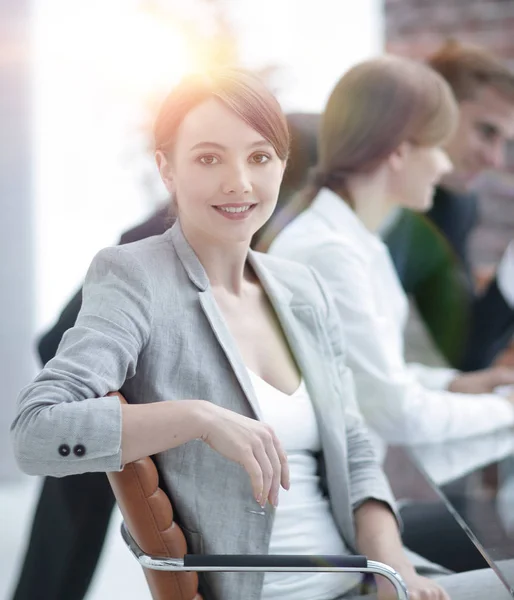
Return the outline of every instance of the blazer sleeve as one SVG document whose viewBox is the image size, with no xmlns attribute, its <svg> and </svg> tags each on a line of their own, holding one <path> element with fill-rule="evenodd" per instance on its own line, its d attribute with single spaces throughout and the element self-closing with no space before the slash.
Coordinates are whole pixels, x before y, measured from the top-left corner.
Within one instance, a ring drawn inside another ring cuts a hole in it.
<svg viewBox="0 0 514 600">
<path fill-rule="evenodd" d="M 100 252 L 93 261 L 84 284 L 82 308 L 74 326 L 66 332 L 56 356 L 49 362 L 32 383 L 23 389 L 19 396 L 16 415 L 11 427 L 12 442 L 19 467 L 28 474 L 60 476 L 96 471 L 121 471 L 121 409 L 117 397 L 106 397 L 107 393 L 120 389 L 126 380 L 135 374 L 138 358 L 150 335 L 151 323 L 151 291 L 145 272 L 131 254 L 120 248 L 110 248 Z"/>
<path fill-rule="evenodd" d="M 315 268 L 327 284 L 333 297 L 348 347 L 348 364 L 353 371 L 356 384 L 359 406 L 368 424 L 388 443 L 409 444 L 435 443 L 448 439 L 462 438 L 491 431 L 514 424 L 514 410 L 507 400 L 496 395 L 472 395 L 430 390 L 422 386 L 406 365 L 397 338 L 396 324 L 390 322 L 377 313 L 374 303 L 375 294 L 364 264 L 358 255 L 354 253 L 351 246 L 328 241 L 309 251 L 308 255 L 297 259 Z"/>
<path fill-rule="evenodd" d="M 344 337 L 340 325 L 337 310 L 326 287 L 314 270 L 312 270 L 314 277 L 323 296 L 326 308 L 326 330 L 330 341 L 339 378 L 346 393 L 342 400 L 345 418 L 345 426 L 347 442 L 351 502 L 353 510 L 357 509 L 362 503 L 369 499 L 379 500 L 387 504 L 395 516 L 401 529 L 401 521 L 392 492 L 370 438 L 369 432 L 359 408 L 356 399 L 353 376 L 346 363 L 346 349 L 343 341 Z"/>
<path fill-rule="evenodd" d="M 37 346 L 38 352 L 42 365 L 44 365 L 54 357 L 65 332 L 72 327 L 73 327 L 79 314 L 82 302 L 82 287 L 68 303 L 63 310 L 54 326 L 43 335 L 40 338 Z"/>
<path fill-rule="evenodd" d="M 74 325 L 81 308 L 82 298 L 82 287 L 68 303 L 63 310 L 54 326 L 40 337 L 37 347 L 41 362 L 44 365 L 55 356 L 64 333 Z M 131 243 L 151 236 L 163 234 L 169 225 L 170 227 L 174 219 L 169 215 L 169 207 L 163 207 L 143 223 L 123 233 L 119 242 L 120 245 Z"/>
</svg>

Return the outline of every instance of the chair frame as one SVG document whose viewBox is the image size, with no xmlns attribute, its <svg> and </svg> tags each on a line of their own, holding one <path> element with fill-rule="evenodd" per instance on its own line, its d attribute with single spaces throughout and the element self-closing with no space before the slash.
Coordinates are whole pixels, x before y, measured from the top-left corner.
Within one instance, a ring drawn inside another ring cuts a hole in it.
<svg viewBox="0 0 514 600">
<path fill-rule="evenodd" d="M 143 568 L 162 571 L 183 572 L 193 571 L 198 572 L 329 572 L 368 573 L 385 577 L 394 587 L 399 600 L 408 600 L 409 596 L 404 582 L 399 573 L 386 564 L 376 561 L 372 561 L 363 556 L 342 556 L 338 557 L 265 555 L 240 556 L 232 555 L 196 555 L 188 554 L 181 558 L 161 557 L 151 556 L 143 552 L 131 535 L 124 522 L 121 523 L 121 534 L 127 546 L 134 557 Z M 320 563 L 338 562 L 349 566 L 319 566 Z"/>
<path fill-rule="evenodd" d="M 121 528 L 121 534 L 129 549 L 143 569 L 153 596 L 156 600 L 175 598 L 182 600 L 203 600 L 198 591 L 198 572 L 328 572 L 369 573 L 382 576 L 389 580 L 394 587 L 399 600 L 408 600 L 408 592 L 400 575 L 388 565 L 368 559 L 364 556 L 323 556 L 247 555 L 201 555 L 187 554 L 186 540 L 179 526 L 174 519 L 174 512 L 169 496 L 159 485 L 159 473 L 152 457 L 146 457 L 125 465 L 123 471 L 106 473 L 124 519 Z M 117 397 L 122 405 L 127 401 L 118 391 L 109 395 Z M 164 553 L 159 556 L 147 552 Z M 126 523 L 130 523 L 131 533 Z"/>
</svg>

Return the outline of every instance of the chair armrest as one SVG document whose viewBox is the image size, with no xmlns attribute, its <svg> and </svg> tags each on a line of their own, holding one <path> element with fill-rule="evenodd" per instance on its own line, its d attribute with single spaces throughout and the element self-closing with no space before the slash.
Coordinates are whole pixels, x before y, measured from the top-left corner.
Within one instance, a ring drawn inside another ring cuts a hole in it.
<svg viewBox="0 0 514 600">
<path fill-rule="evenodd" d="M 144 568 L 162 571 L 181 572 L 191 570 L 199 572 L 315 572 L 350 572 L 369 573 L 382 576 L 388 579 L 394 587 L 399 600 L 408 600 L 408 591 L 399 573 L 386 564 L 369 560 L 364 556 L 315 556 L 303 555 L 299 556 L 285 555 L 187 555 L 171 558 L 146 555 L 135 541 L 124 523 L 122 523 L 121 530 L 122 536 L 133 555 Z"/>
</svg>

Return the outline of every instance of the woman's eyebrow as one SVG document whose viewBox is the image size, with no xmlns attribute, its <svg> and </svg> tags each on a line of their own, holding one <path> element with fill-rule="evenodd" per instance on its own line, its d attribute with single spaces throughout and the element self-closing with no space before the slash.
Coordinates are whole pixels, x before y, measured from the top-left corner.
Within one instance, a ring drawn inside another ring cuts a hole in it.
<svg viewBox="0 0 514 600">
<path fill-rule="evenodd" d="M 201 148 L 207 147 L 210 148 L 216 148 L 222 150 L 226 150 L 226 147 L 216 142 L 203 141 L 194 145 L 189 149 L 191 150 L 195 150 Z"/>
<path fill-rule="evenodd" d="M 227 147 L 217 142 L 202 141 L 194 145 L 189 149 L 192 151 L 203 148 L 215 148 L 221 150 L 227 150 Z M 252 149 L 256 147 L 267 146 L 271 146 L 271 143 L 264 139 L 254 142 L 248 146 L 248 149 Z"/>
</svg>

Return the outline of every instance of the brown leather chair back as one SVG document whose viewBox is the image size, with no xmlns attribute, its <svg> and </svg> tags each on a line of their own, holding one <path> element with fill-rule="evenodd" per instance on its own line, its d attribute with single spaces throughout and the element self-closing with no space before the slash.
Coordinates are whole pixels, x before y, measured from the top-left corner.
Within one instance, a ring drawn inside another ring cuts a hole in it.
<svg viewBox="0 0 514 600">
<path fill-rule="evenodd" d="M 121 472 L 112 472 L 107 475 L 128 530 L 138 545 L 146 554 L 155 556 L 181 558 L 187 553 L 185 538 L 180 528 L 173 520 L 173 510 L 169 498 L 159 486 L 159 475 L 155 464 L 150 456 L 131 463 L 127 464 Z M 193 572 L 172 572 L 143 569 L 154 600 L 203 600 L 198 593 L 198 575 Z M 121 403 L 127 403 L 121 394 L 115 393 L 119 398 Z"/>
</svg>

